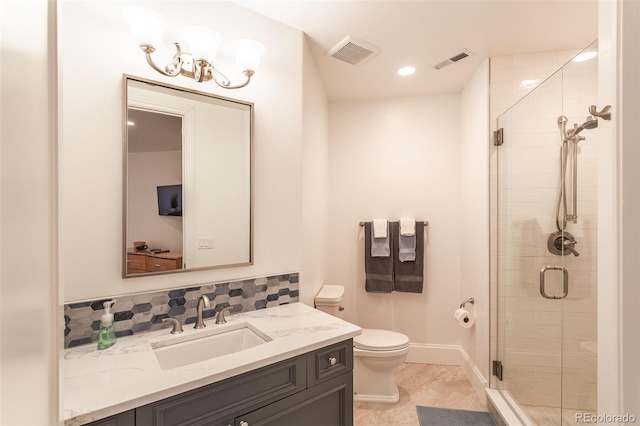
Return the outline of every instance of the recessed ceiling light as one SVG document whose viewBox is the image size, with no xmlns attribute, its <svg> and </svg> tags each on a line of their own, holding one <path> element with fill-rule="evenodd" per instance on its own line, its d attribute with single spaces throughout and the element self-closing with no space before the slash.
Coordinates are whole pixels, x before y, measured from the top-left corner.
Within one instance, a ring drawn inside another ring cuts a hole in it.
<svg viewBox="0 0 640 426">
<path fill-rule="evenodd" d="M 573 62 L 583 62 L 593 58 L 599 53 L 596 51 L 587 51 L 579 54 L 575 57 L 573 58 Z"/>
<path fill-rule="evenodd" d="M 414 67 L 407 66 L 402 68 L 397 71 L 397 74 L 401 76 L 408 76 L 412 74 L 416 71 Z"/>
</svg>

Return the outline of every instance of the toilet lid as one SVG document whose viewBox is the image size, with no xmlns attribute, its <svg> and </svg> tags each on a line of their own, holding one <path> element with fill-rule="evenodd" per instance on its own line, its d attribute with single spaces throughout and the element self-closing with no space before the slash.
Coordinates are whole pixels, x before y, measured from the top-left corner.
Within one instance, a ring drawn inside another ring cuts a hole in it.
<svg viewBox="0 0 640 426">
<path fill-rule="evenodd" d="M 354 347 L 361 349 L 374 351 L 391 350 L 401 349 L 407 347 L 409 343 L 409 339 L 406 335 L 392 331 L 375 329 L 362 329 L 362 334 L 358 336 L 354 337 Z"/>
<path fill-rule="evenodd" d="M 319 292 L 315 298 L 315 304 L 338 304 L 342 299 L 344 291 L 344 286 L 328 285 L 324 285 Z"/>
</svg>

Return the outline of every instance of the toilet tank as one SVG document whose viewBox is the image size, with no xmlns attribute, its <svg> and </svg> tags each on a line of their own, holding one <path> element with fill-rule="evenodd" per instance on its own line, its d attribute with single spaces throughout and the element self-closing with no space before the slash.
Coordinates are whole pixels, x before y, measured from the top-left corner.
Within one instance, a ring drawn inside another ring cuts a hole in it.
<svg viewBox="0 0 640 426">
<path fill-rule="evenodd" d="M 341 305 L 344 291 L 344 287 L 335 285 L 324 285 L 314 300 L 316 308 L 321 311 L 337 317 L 341 317 L 343 308 Z"/>
</svg>

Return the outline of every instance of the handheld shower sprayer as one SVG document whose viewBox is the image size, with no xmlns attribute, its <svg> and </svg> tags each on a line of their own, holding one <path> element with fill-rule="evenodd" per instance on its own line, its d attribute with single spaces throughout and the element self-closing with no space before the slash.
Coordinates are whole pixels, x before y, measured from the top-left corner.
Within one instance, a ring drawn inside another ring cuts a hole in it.
<svg viewBox="0 0 640 426">
<path fill-rule="evenodd" d="M 593 129 L 598 127 L 598 122 L 596 118 L 592 116 L 588 116 L 585 121 L 585 122 L 580 125 L 574 124 L 574 129 L 568 131 L 567 137 L 571 138 L 577 135 L 582 131 L 586 129 Z M 580 139 L 584 141 L 584 138 Z"/>
</svg>

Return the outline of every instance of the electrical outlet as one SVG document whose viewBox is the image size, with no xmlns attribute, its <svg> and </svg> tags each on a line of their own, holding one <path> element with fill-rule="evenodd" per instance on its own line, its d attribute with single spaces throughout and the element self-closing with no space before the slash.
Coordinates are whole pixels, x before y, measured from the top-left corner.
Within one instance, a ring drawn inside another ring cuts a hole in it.
<svg viewBox="0 0 640 426">
<path fill-rule="evenodd" d="M 198 249 L 213 249 L 213 238 L 198 238 L 197 242 L 198 246 Z"/>
</svg>

